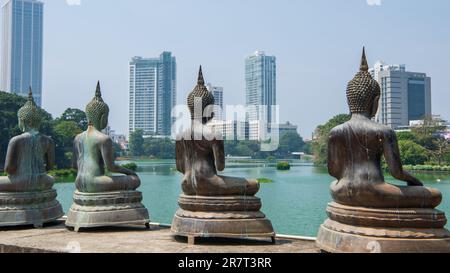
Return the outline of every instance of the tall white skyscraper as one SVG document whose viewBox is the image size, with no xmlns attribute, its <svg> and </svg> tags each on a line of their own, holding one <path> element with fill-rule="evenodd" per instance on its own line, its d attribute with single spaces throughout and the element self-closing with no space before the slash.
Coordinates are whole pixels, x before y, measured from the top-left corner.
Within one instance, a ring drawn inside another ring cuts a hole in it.
<svg viewBox="0 0 450 273">
<path fill-rule="evenodd" d="M 36 104 L 41 106 L 42 102 L 42 78 L 43 56 L 43 3 L 35 0 L 8 0 L 2 7 L 2 26 L 1 71 L 1 81 L 0 90 L 10 92 L 23 96 L 27 96 L 30 85 L 33 89 L 33 94 Z"/>
<path fill-rule="evenodd" d="M 264 120 L 270 123 L 276 121 L 272 121 L 272 106 L 275 106 L 277 102 L 276 97 L 276 56 L 266 56 L 264 52 L 258 51 L 246 59 L 245 63 L 246 83 L 246 105 L 249 110 L 248 113 L 248 120 L 253 121 Z M 260 116 L 260 113 L 264 113 L 264 117 Z"/>
<path fill-rule="evenodd" d="M 217 120 L 223 120 L 224 116 L 223 110 L 224 111 L 225 110 L 223 107 L 223 87 L 213 86 L 212 84 L 208 83 L 207 86 L 208 91 L 212 93 L 215 100 L 215 105 L 221 109 L 221 112 L 219 113 L 215 113 L 215 117 L 213 117 Z"/>
<path fill-rule="evenodd" d="M 405 65 L 388 65 L 382 62 L 377 62 L 370 72 L 372 76 L 380 85 L 381 89 L 380 106 L 376 117 L 376 121 L 384 124 L 396 129 L 403 126 L 409 126 L 410 121 L 423 119 L 426 116 L 432 116 L 431 95 L 431 78 L 424 73 L 414 72 L 408 72 Z"/>
<path fill-rule="evenodd" d="M 130 73 L 129 74 L 129 132 L 131 133 L 138 129 L 142 129 L 145 136 L 171 136 L 171 131 L 174 120 L 172 117 L 172 110 L 176 103 L 176 58 L 169 52 L 163 52 L 159 58 L 150 58 L 134 57 L 129 64 Z"/>
</svg>

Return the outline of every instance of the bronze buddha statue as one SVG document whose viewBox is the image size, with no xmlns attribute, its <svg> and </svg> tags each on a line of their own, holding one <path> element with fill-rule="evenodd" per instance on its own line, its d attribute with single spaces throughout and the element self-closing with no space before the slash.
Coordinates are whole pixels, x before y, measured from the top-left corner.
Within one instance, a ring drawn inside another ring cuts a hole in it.
<svg viewBox="0 0 450 273">
<path fill-rule="evenodd" d="M 376 123 L 372 119 L 377 113 L 381 93 L 379 84 L 371 77 L 364 49 L 360 70 L 348 85 L 347 96 L 351 114 L 351 119 L 347 122 L 334 128 L 330 134 L 328 149 L 328 168 L 330 175 L 338 180 L 331 185 L 331 192 L 334 202 L 328 206 L 327 211 L 330 218 L 321 228 L 318 239 L 318 243 L 324 250 L 334 252 L 343 252 L 352 251 L 357 252 L 370 250 L 365 243 L 370 242 L 378 242 L 381 252 L 416 251 L 413 244 L 424 244 L 422 251 L 433 250 L 445 250 L 450 251 L 450 242 L 446 241 L 449 235 L 447 231 L 443 229 L 447 221 L 443 212 L 434 209 L 442 202 L 442 195 L 438 190 L 424 187 L 419 180 L 407 172 L 403 170 L 395 131 L 389 127 Z M 406 182 L 408 186 L 398 186 L 385 182 L 381 162 L 383 155 L 393 177 Z M 424 247 L 432 244 L 431 238 L 439 240 L 443 244 L 435 244 L 436 249 Z M 400 242 L 395 240 L 400 238 L 412 240 Z M 351 235 L 359 235 L 359 242 L 357 237 Z M 380 236 L 378 239 L 370 236 Z"/>
<path fill-rule="evenodd" d="M 62 207 L 56 199 L 56 191 L 52 189 L 54 182 L 54 178 L 45 173 L 53 169 L 55 153 L 55 145 L 51 138 L 40 133 L 39 129 L 42 119 L 40 112 L 34 101 L 31 88 L 30 89 L 28 99 L 24 106 L 18 110 L 18 117 L 19 127 L 24 133 L 11 139 L 8 146 L 5 165 L 5 170 L 8 176 L 4 177 L 0 177 L 0 226 L 27 225 L 33 225 L 40 228 L 45 223 L 54 221 L 63 216 Z"/>
<path fill-rule="evenodd" d="M 77 231 L 81 228 L 122 225 L 137 223 L 142 223 L 148 226 L 149 220 L 148 211 L 142 204 L 142 193 L 135 190 L 140 186 L 140 180 L 134 171 L 127 169 L 115 164 L 113 143 L 110 137 L 101 131 L 106 128 L 108 123 L 109 107 L 102 99 L 100 86 L 98 82 L 95 96 L 85 109 L 89 125 L 86 131 L 75 137 L 74 144 L 74 168 L 78 170 L 76 181 L 76 191 L 74 195 L 74 203 L 68 215 L 67 226 L 72 227 Z M 104 173 L 107 170 L 113 173 L 124 174 L 119 176 L 108 176 Z"/>
<path fill-rule="evenodd" d="M 172 226 L 172 231 L 175 235 L 186 236 L 193 243 L 196 237 L 236 237 L 240 238 L 255 237 L 267 237 L 274 238 L 273 228 L 270 222 L 260 210 L 262 205 L 260 199 L 254 196 L 259 190 L 259 183 L 255 180 L 218 175 L 217 171 L 223 171 L 225 167 L 224 143 L 221 136 L 208 128 L 213 115 L 207 117 L 207 112 L 214 106 L 214 97 L 205 86 L 201 67 L 200 67 L 197 85 L 189 95 L 187 101 L 192 120 L 191 128 L 178 137 L 176 143 L 176 160 L 177 170 L 183 174 L 182 187 L 183 193 L 179 199 L 180 208 L 175 215 Z"/>
<path fill-rule="evenodd" d="M 86 113 L 89 124 L 87 131 L 76 136 L 74 143 L 74 157 L 76 160 L 73 167 L 79 171 L 76 180 L 76 186 L 78 191 L 88 193 L 128 190 L 136 190 L 140 185 L 140 180 L 134 171 L 122 167 L 115 164 L 114 159 L 114 152 L 112 139 L 101 131 L 106 128 L 108 124 L 109 107 L 103 100 L 101 96 L 100 84 L 98 83 L 95 96 L 91 102 L 86 106 Z M 125 174 L 122 176 L 105 176 L 105 168 L 111 172 Z"/>
<path fill-rule="evenodd" d="M 244 195 L 251 196 L 255 195 L 259 189 L 259 183 L 255 180 L 217 175 L 217 171 L 223 171 L 225 167 L 225 162 L 224 143 L 221 136 L 210 130 L 202 130 L 214 117 L 203 117 L 203 114 L 207 107 L 214 105 L 214 98 L 211 92 L 209 92 L 205 86 L 201 68 L 200 67 L 198 83 L 188 97 L 188 106 L 191 114 L 192 122 L 190 137 L 189 139 L 182 138 L 176 142 L 176 160 L 177 170 L 184 174 L 182 185 L 183 192 L 187 195 L 216 196 Z M 199 108 L 203 111 L 198 111 L 201 116 L 196 116 L 195 109 L 195 101 L 198 97 Z M 196 131 L 201 133 L 202 139 L 197 141 L 195 138 Z"/>
</svg>

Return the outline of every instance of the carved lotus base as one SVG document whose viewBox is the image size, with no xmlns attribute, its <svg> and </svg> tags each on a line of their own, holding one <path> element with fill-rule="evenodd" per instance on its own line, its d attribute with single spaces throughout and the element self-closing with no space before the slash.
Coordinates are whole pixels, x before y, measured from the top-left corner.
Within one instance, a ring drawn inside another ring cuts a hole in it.
<svg viewBox="0 0 450 273">
<path fill-rule="evenodd" d="M 258 197 L 246 196 L 211 197 L 201 196 L 191 196 L 181 195 L 179 199 L 180 208 L 177 212 L 173 220 L 172 227 L 172 232 L 174 235 L 187 237 L 192 240 L 197 237 L 217 237 L 245 239 L 249 238 L 264 237 L 274 239 L 275 234 L 271 223 L 260 210 L 261 206 L 261 201 Z"/>
<path fill-rule="evenodd" d="M 317 240 L 317 245 L 326 252 L 343 253 L 439 253 L 443 252 L 450 253 L 450 232 L 444 228 L 447 221 L 444 213 L 440 211 L 432 209 L 379 209 L 345 206 L 334 203 L 328 205 L 327 211 L 329 218 L 320 228 Z"/>
<path fill-rule="evenodd" d="M 137 191 L 105 192 L 107 193 L 83 193 L 76 191 L 73 196 L 74 202 L 67 215 L 66 226 L 73 228 L 77 232 L 82 228 L 91 228 L 112 226 L 135 225 L 144 225 L 148 227 L 150 222 L 148 212 L 142 203 L 142 193 Z"/>
<path fill-rule="evenodd" d="M 0 227 L 13 226 L 21 226 L 32 225 L 38 228 L 42 227 L 44 224 L 56 221 L 64 215 L 62 208 L 59 202 L 56 200 L 57 194 L 56 190 L 52 189 L 47 191 L 37 192 L 5 193 L 0 193 Z"/>
</svg>

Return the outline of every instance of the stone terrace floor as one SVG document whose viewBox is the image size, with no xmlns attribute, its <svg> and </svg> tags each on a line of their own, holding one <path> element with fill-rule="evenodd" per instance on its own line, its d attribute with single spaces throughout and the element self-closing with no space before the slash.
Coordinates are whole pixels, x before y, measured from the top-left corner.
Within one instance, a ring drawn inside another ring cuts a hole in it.
<svg viewBox="0 0 450 273">
<path fill-rule="evenodd" d="M 21 252 L 25 253 L 56 252 L 71 252 L 94 253 L 319 253 L 319 249 L 315 245 L 314 241 L 277 238 L 277 243 L 274 245 L 267 241 L 256 240 L 218 239 L 205 239 L 197 240 L 195 245 L 187 245 L 185 238 L 176 238 L 170 234 L 170 229 L 152 225 L 151 231 L 141 227 L 122 227 L 97 229 L 76 233 L 66 229 L 62 220 L 58 224 L 48 226 L 42 229 L 20 228 L 0 228 L 0 253 L 14 253 Z"/>
</svg>

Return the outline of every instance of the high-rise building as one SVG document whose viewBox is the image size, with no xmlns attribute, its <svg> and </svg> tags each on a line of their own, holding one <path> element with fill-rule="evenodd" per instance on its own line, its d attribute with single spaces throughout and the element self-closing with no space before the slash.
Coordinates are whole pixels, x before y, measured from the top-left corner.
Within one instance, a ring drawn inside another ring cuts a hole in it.
<svg viewBox="0 0 450 273">
<path fill-rule="evenodd" d="M 8 0 L 2 7 L 2 37 L 1 70 L 1 90 L 14 93 L 23 96 L 27 96 L 31 85 L 35 101 L 37 105 L 41 106 L 42 102 L 42 78 L 43 56 L 43 3 L 35 0 Z"/>
<path fill-rule="evenodd" d="M 159 58 L 150 58 L 134 57 L 129 64 L 130 73 L 129 74 L 130 79 L 129 84 L 129 133 L 133 132 L 138 129 L 142 129 L 145 136 L 171 136 L 171 131 L 174 120 L 172 117 L 172 110 L 176 103 L 176 58 L 169 52 L 163 52 Z"/>
<path fill-rule="evenodd" d="M 424 117 L 432 115 L 431 96 L 431 78 L 424 73 L 412 72 L 408 72 L 405 65 L 387 65 L 382 62 L 377 62 L 370 72 L 373 78 L 380 84 L 381 92 L 380 103 L 378 113 L 376 117 L 376 121 L 384 124 L 396 129 L 403 126 L 409 126 L 410 121 L 423 119 Z"/>
<path fill-rule="evenodd" d="M 223 120 L 224 116 L 223 110 L 224 112 L 223 103 L 223 87 L 213 86 L 212 84 L 208 83 L 207 86 L 208 91 L 212 93 L 215 100 L 215 105 L 221 109 L 222 110 L 218 113 L 215 113 L 215 115 L 214 119 L 219 120 Z"/>
<path fill-rule="evenodd" d="M 272 115 L 277 113 L 272 113 L 272 106 L 275 106 L 277 102 L 276 97 L 276 56 L 266 56 L 264 52 L 258 51 L 246 59 L 245 63 L 246 83 L 246 105 L 248 110 L 247 117 L 248 121 L 257 121 L 261 120 L 268 123 L 275 122 L 277 118 Z"/>
</svg>

